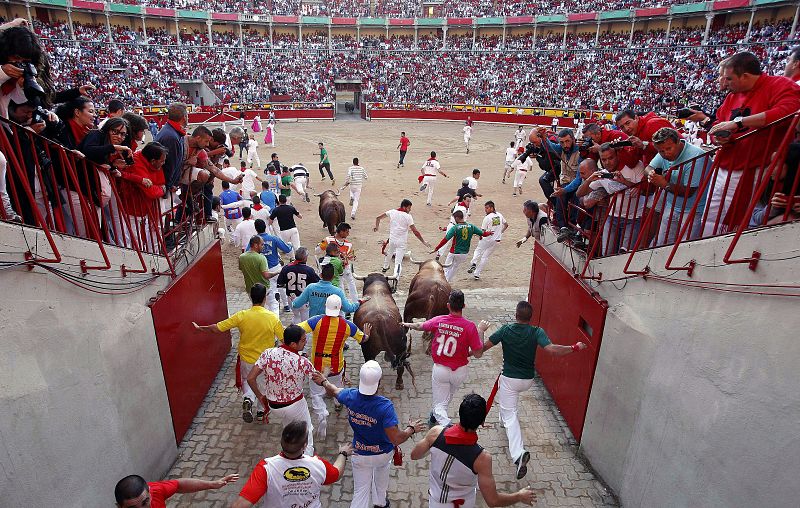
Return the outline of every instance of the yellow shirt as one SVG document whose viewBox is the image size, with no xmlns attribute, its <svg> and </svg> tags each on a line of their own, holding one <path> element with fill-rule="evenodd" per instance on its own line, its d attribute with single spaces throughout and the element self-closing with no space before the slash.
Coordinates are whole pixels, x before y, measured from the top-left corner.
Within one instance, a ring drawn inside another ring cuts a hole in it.
<svg viewBox="0 0 800 508">
<path fill-rule="evenodd" d="M 221 331 L 227 331 L 234 327 L 239 329 L 240 337 L 238 349 L 240 358 L 247 363 L 254 364 L 264 350 L 276 346 L 276 338 L 283 340 L 284 329 L 278 317 L 272 312 L 261 306 L 255 305 L 249 309 L 240 311 L 215 326 Z"/>
</svg>

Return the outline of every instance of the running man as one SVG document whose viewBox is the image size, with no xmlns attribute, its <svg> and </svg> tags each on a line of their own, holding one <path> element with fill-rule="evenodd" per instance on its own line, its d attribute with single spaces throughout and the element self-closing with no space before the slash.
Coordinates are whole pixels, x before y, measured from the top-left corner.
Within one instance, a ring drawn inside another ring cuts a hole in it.
<svg viewBox="0 0 800 508">
<path fill-rule="evenodd" d="M 421 323 L 401 323 L 407 328 L 420 331 L 433 332 L 433 342 L 431 346 L 431 357 L 434 363 L 432 371 L 432 408 L 429 420 L 430 425 L 448 425 L 451 421 L 447 413 L 449 404 L 453 396 L 466 379 L 469 357 L 480 358 L 482 354 L 483 331 L 479 332 L 475 324 L 461 315 L 465 306 L 464 293 L 460 290 L 452 290 L 449 296 L 447 306 L 449 311 L 448 315 L 438 316 Z"/>
<path fill-rule="evenodd" d="M 500 420 L 505 428 L 509 443 L 509 452 L 511 459 L 517 466 L 517 479 L 521 479 L 527 474 L 527 464 L 531 455 L 524 449 L 517 411 L 519 395 L 527 391 L 532 387 L 535 374 L 534 364 L 537 346 L 552 355 L 561 356 L 587 349 L 587 345 L 580 341 L 570 346 L 552 344 L 544 330 L 529 324 L 533 314 L 532 306 L 526 301 L 520 301 L 517 305 L 515 315 L 516 323 L 503 325 L 484 342 L 482 347 L 484 352 L 496 345 L 502 344 L 503 354 L 503 370 L 496 383 L 497 389 L 497 397 L 500 407 Z M 478 328 L 485 331 L 491 324 L 483 320 Z"/>
<path fill-rule="evenodd" d="M 399 149 L 400 155 L 399 161 L 396 168 L 404 167 L 404 159 L 407 153 L 408 149 L 410 145 L 410 140 L 406 136 L 406 132 L 401 132 L 401 135 L 397 149 Z"/>
<path fill-rule="evenodd" d="M 346 289 L 351 301 L 357 301 L 359 297 L 357 291 L 352 267 L 355 256 L 353 244 L 347 239 L 351 230 L 350 224 L 344 222 L 337 225 L 334 236 L 328 236 L 320 242 L 315 249 L 315 253 L 318 258 L 324 256 L 328 245 L 335 242 L 339 247 L 341 257 L 344 269 L 340 279 L 341 285 L 341 289 Z"/>
<path fill-rule="evenodd" d="M 325 174 L 322 169 L 326 169 L 331 181 L 331 185 L 335 183 L 334 177 L 332 173 L 327 151 L 324 147 L 323 143 L 319 141 L 318 146 L 320 151 L 318 155 L 320 156 L 319 166 L 319 170 L 321 175 L 321 180 L 324 181 L 325 179 Z"/>
<path fill-rule="evenodd" d="M 350 218 L 354 220 L 358 207 L 363 183 L 368 177 L 365 169 L 359 165 L 359 158 L 353 158 L 353 165 L 349 168 L 346 176 L 344 185 L 339 189 L 340 193 L 345 187 L 350 187 L 350 199 L 351 211 Z"/>
<path fill-rule="evenodd" d="M 345 342 L 348 337 L 352 337 L 360 344 L 368 341 L 372 327 L 371 323 L 365 323 L 363 332 L 352 322 L 340 316 L 342 305 L 342 299 L 336 294 L 327 297 L 324 315 L 317 315 L 299 324 L 300 328 L 313 335 L 312 345 L 310 349 L 310 355 L 314 369 L 324 375 L 334 386 L 339 387 L 343 386 L 342 377 L 346 364 L 344 360 L 343 353 Z M 310 390 L 312 406 L 317 422 L 317 437 L 323 440 L 326 436 L 328 411 L 324 400 L 325 389 L 318 385 L 310 384 Z M 341 404 L 335 400 L 334 407 L 338 413 L 341 409 Z"/>
<path fill-rule="evenodd" d="M 516 158 L 517 154 L 517 150 L 515 148 L 515 144 L 512 140 L 509 147 L 506 150 L 505 156 L 504 171 L 502 182 L 504 185 L 507 179 L 513 171 L 512 164 Z"/>
<path fill-rule="evenodd" d="M 309 284 L 319 282 L 319 277 L 313 269 L 313 268 L 307 265 L 308 250 L 304 247 L 301 247 L 295 250 L 295 261 L 284 266 L 277 278 L 277 284 L 279 288 L 284 288 L 287 295 L 290 307 L 294 300 L 299 297 Z M 292 308 L 293 315 L 292 324 L 296 324 L 309 319 L 309 306 L 307 303 L 297 308 Z"/>
<path fill-rule="evenodd" d="M 474 280 L 479 280 L 482 270 L 492 253 L 500 243 L 503 234 L 509 226 L 503 215 L 497 212 L 493 201 L 488 201 L 484 204 L 486 215 L 482 223 L 482 229 L 491 233 L 491 235 L 483 238 L 479 242 L 472 259 L 471 266 L 468 270 L 468 273 L 473 273 Z"/>
<path fill-rule="evenodd" d="M 381 220 L 384 218 L 389 218 L 389 238 L 387 243 L 384 247 L 384 260 L 382 272 L 386 273 L 389 267 L 389 259 L 393 254 L 395 258 L 395 263 L 394 276 L 399 278 L 402 271 L 402 264 L 407 244 L 408 231 L 411 230 L 418 239 L 426 246 L 430 248 L 431 244 L 424 240 L 421 234 L 414 225 L 413 218 L 410 213 L 412 206 L 412 202 L 407 199 L 403 199 L 398 209 L 389 210 L 376 217 L 375 225 L 373 231 L 378 232 Z"/>
<path fill-rule="evenodd" d="M 472 128 L 471 123 L 467 122 L 463 128 L 464 138 L 464 142 L 466 149 L 466 153 L 469 154 L 470 150 L 470 140 L 472 132 Z"/>
<path fill-rule="evenodd" d="M 478 180 L 480 179 L 481 173 L 480 169 L 475 168 L 472 172 L 472 176 L 468 177 L 464 180 L 468 182 L 468 187 L 472 190 L 472 194 L 473 198 L 483 197 L 481 196 L 483 195 L 477 192 L 478 184 Z M 467 216 L 471 216 L 471 211 L 472 201 L 468 210 Z"/>
<path fill-rule="evenodd" d="M 293 181 L 292 184 L 294 189 L 301 197 L 305 202 L 310 202 L 310 198 L 308 194 L 307 190 L 312 188 L 310 184 L 310 175 L 307 169 L 300 163 L 299 163 L 291 167 L 291 172 Z"/>
<path fill-rule="evenodd" d="M 528 172 L 533 169 L 533 158 L 528 156 L 523 163 L 518 157 L 511 164 L 512 169 L 516 171 L 514 178 L 513 189 L 513 195 L 516 196 L 519 190 L 519 195 L 522 195 L 522 184 L 523 184 Z M 524 147 L 519 147 L 517 151 L 520 156 L 524 151 Z"/>
<path fill-rule="evenodd" d="M 436 151 L 430 151 L 430 157 L 422 167 L 421 170 L 421 176 L 418 178 L 421 184 L 420 188 L 420 192 L 423 192 L 426 188 L 428 189 L 427 202 L 426 201 L 427 206 L 432 206 L 432 198 L 438 174 L 442 174 L 445 178 L 449 176 L 442 171 L 439 163 L 436 159 Z"/>
<path fill-rule="evenodd" d="M 463 508 L 474 508 L 477 495 L 476 488 L 480 487 L 481 494 L 488 506 L 508 506 L 518 503 L 530 505 L 536 501 L 535 493 L 528 487 L 511 494 L 497 493 L 496 482 L 492 472 L 492 456 L 478 444 L 477 429 L 484 423 L 487 412 L 486 401 L 478 394 L 472 393 L 465 396 L 459 407 L 459 423 L 446 426 L 437 425 L 431 428 L 424 438 L 416 444 L 411 453 L 411 460 L 419 460 L 431 453 L 431 460 L 429 476 L 429 508 L 451 508 L 455 506 Z"/>
<path fill-rule="evenodd" d="M 467 191 L 452 209 L 448 224 L 446 227 L 439 227 L 440 231 L 447 232 L 449 228 L 456 224 L 456 222 L 453 216 L 455 212 L 460 210 L 466 218 L 468 208 L 469 208 L 473 200 L 471 190 Z M 436 256 L 437 262 L 441 256 L 445 256 L 449 251 L 450 247 L 446 244 L 438 249 Z M 448 204 L 452 204 L 457 198 L 452 201 Z M 469 189 L 468 185 L 466 188 Z"/>
<path fill-rule="evenodd" d="M 282 194 L 279 198 L 279 205 L 271 211 L 269 218 L 270 225 L 273 225 L 276 218 L 279 226 L 276 231 L 281 239 L 292 247 L 292 251 L 288 254 L 293 257 L 295 247 L 296 248 L 300 246 L 300 240 L 299 233 L 294 218 L 296 216 L 301 219 L 304 217 L 291 205 L 287 204 L 287 197 Z"/>
<path fill-rule="evenodd" d="M 460 265 L 464 263 L 469 252 L 472 236 L 477 235 L 482 238 L 494 234 L 490 231 L 485 231 L 472 224 L 465 221 L 465 213 L 461 210 L 456 210 L 452 216 L 455 221 L 454 225 L 450 226 L 445 236 L 435 248 L 430 253 L 432 254 L 445 245 L 449 240 L 453 240 L 444 265 L 449 265 L 445 270 L 446 281 L 450 282 Z"/>
</svg>

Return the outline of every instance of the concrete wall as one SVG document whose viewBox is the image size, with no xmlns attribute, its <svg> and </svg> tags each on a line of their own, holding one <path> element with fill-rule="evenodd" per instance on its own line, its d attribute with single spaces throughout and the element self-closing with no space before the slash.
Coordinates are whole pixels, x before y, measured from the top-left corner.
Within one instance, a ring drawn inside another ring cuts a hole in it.
<svg viewBox="0 0 800 508">
<path fill-rule="evenodd" d="M 113 486 L 124 475 L 139 473 L 149 479 L 162 478 L 176 457 L 177 450 L 151 315 L 146 303 L 159 290 L 163 290 L 171 279 L 162 276 L 142 290 L 128 295 L 104 296 L 82 290 L 37 267 L 30 272 L 23 267 L 0 270 L 0 422 L 0 506 L 64 506 L 105 507 L 113 505 Z M 48 255 L 44 236 L 30 230 L 0 222 L 0 260 L 19 261 L 28 244 L 37 248 L 42 256 Z M 64 259 L 57 267 L 79 274 L 78 263 L 81 258 L 93 264 L 100 260 L 97 244 L 68 237 L 56 237 Z M 88 274 L 88 279 L 122 283 L 149 276 L 134 273 L 123 279 L 118 268 L 121 263 L 133 268 L 139 264 L 128 250 L 110 249 L 109 256 L 115 269 Z M 149 263 L 164 266 L 164 259 L 150 258 Z"/>
<path fill-rule="evenodd" d="M 582 451 L 626 507 L 774 507 L 796 505 L 800 490 L 796 480 L 800 465 L 800 438 L 797 431 L 800 420 L 800 391 L 797 384 L 800 365 L 798 298 L 735 294 L 684 287 L 652 279 L 630 279 L 621 291 L 624 282 L 592 284 L 610 305 L 581 444 Z M 726 265 L 721 261 L 729 242 L 729 237 L 702 241 L 680 247 L 675 265 L 695 259 L 699 264 L 692 278 L 676 275 L 687 280 L 768 284 L 800 284 L 799 260 L 762 261 L 753 273 L 746 264 Z M 746 233 L 736 250 L 740 256 L 759 250 L 765 260 L 797 256 L 800 223 Z M 657 274 L 669 274 L 664 267 L 667 250 L 637 254 L 630 268 L 635 271 L 647 265 Z M 606 278 L 620 277 L 627 256 L 596 261 L 592 267 Z M 564 264 L 571 266 L 567 253 Z"/>
</svg>

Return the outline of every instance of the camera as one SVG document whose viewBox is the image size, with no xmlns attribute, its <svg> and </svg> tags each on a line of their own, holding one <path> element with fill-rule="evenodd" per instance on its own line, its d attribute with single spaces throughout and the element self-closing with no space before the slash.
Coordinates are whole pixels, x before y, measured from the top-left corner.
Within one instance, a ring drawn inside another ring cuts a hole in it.
<svg viewBox="0 0 800 508">
<path fill-rule="evenodd" d="M 126 151 L 124 156 L 123 154 L 123 160 L 125 161 L 126 165 L 131 166 L 134 164 L 134 160 L 132 156 L 128 153 Z"/>
<path fill-rule="evenodd" d="M 34 101 L 40 99 L 46 95 L 44 90 L 36 79 L 38 73 L 34 65 L 29 62 L 20 62 L 13 64 L 23 71 L 23 90 L 27 99 L 30 101 Z"/>
<path fill-rule="evenodd" d="M 626 139 L 626 140 L 619 139 L 609 143 L 610 147 L 615 149 L 620 148 L 633 146 L 631 141 Z"/>
<path fill-rule="evenodd" d="M 578 147 L 579 149 L 579 153 L 582 158 L 588 158 L 590 148 L 594 145 L 593 139 L 587 136 L 583 138 Z"/>
<path fill-rule="evenodd" d="M 697 111 L 702 111 L 699 105 L 695 104 L 691 104 L 684 108 L 678 109 L 676 113 L 677 118 L 682 119 L 686 119 Z"/>
<path fill-rule="evenodd" d="M 537 149 L 537 147 L 534 143 L 530 142 L 526 145 L 524 152 L 516 159 L 523 163 L 526 162 L 527 158 L 535 154 Z"/>
</svg>

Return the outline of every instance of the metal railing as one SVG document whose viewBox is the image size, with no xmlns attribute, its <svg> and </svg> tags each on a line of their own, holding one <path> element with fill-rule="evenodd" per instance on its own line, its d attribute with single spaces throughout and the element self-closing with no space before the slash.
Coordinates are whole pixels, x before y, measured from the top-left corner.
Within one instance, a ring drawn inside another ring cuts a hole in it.
<svg viewBox="0 0 800 508">
<path fill-rule="evenodd" d="M 62 257 L 54 235 L 66 235 L 89 240 L 96 244 L 102 264 L 90 264 L 85 258 L 79 262 L 82 274 L 92 270 L 108 270 L 113 267 L 106 248 L 112 246 L 135 251 L 139 267 L 118 266 L 123 276 L 133 273 L 176 276 L 175 261 L 182 254 L 181 245 L 186 245 L 196 230 L 205 224 L 202 192 L 194 193 L 189 185 L 185 188 L 188 192 L 181 197 L 170 193 L 166 198 L 147 201 L 135 193 L 142 192 L 138 185 L 126 179 L 127 167 L 116 169 L 90 161 L 77 150 L 71 150 L 23 126 L 0 118 L 0 152 L 6 161 L 5 168 L 0 167 L 6 183 L 0 208 L 0 220 L 42 229 L 53 256 L 42 257 L 30 250 L 24 253 L 25 262 L 35 263 L 61 263 Z M 168 268 L 165 272 L 149 268 L 144 255 L 165 258 Z"/>
<path fill-rule="evenodd" d="M 579 278 L 601 280 L 603 274 L 590 274 L 590 264 L 593 259 L 623 254 L 628 256 L 623 272 L 627 275 L 644 275 L 651 272 L 650 265 L 635 269 L 631 267 L 637 252 L 658 247 L 672 246 L 663 268 L 672 271 L 684 271 L 690 277 L 695 267 L 694 259 L 683 265 L 673 265 L 681 246 L 689 242 L 734 233 L 730 238 L 723 260 L 725 264 L 746 263 L 755 270 L 761 254 L 756 251 L 745 257 L 735 258 L 733 254 L 742 235 L 746 230 L 800 219 L 793 209 L 796 205 L 800 179 L 800 171 L 787 166 L 786 161 L 790 146 L 798 136 L 800 110 L 758 129 L 752 129 L 740 135 L 734 135 L 730 143 L 710 150 L 669 169 L 662 175 L 669 181 L 680 183 L 679 192 L 671 192 L 649 183 L 645 173 L 633 187 L 621 188 L 590 207 L 583 206 L 586 201 L 562 203 L 567 211 L 563 215 L 574 234 L 568 236 L 573 246 L 585 251 L 586 259 Z M 777 193 L 785 196 L 786 205 L 779 207 L 773 205 Z"/>
</svg>

